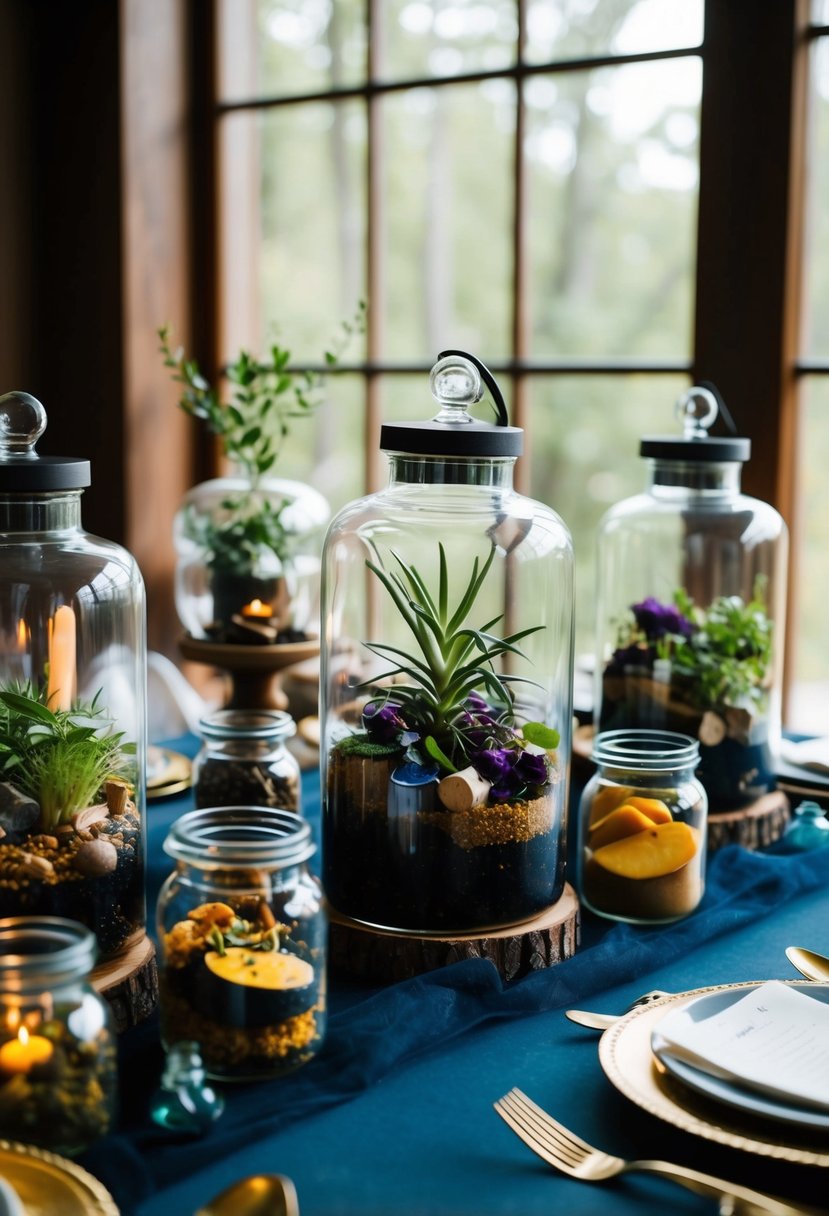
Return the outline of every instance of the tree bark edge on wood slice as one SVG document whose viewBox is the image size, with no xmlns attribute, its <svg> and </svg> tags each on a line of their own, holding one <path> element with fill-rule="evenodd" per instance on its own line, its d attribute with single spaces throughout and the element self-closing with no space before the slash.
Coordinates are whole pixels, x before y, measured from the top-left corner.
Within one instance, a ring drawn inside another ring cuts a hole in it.
<svg viewBox="0 0 829 1216">
<path fill-rule="evenodd" d="M 781 838 L 791 817 L 791 809 L 789 799 L 783 791 L 778 789 L 762 796 L 746 806 L 734 810 L 709 814 L 707 836 L 709 852 L 731 843 L 739 844 L 749 849 L 758 849 L 768 846 Z"/>
<path fill-rule="evenodd" d="M 115 958 L 103 961 L 91 973 L 91 983 L 96 992 L 108 1002 L 116 1031 L 121 1033 L 143 1021 L 153 1013 L 158 1003 L 158 977 L 155 948 L 151 940 L 146 935 L 142 935 L 122 953 Z"/>
<path fill-rule="evenodd" d="M 580 934 L 580 907 L 574 889 L 567 883 L 559 900 L 532 920 L 486 932 L 447 937 L 419 936 L 369 928 L 351 920 L 329 908 L 329 962 L 333 973 L 376 983 L 392 983 L 471 958 L 484 958 L 492 962 L 505 981 L 513 980 L 534 971 L 546 969 L 576 954 Z"/>
</svg>

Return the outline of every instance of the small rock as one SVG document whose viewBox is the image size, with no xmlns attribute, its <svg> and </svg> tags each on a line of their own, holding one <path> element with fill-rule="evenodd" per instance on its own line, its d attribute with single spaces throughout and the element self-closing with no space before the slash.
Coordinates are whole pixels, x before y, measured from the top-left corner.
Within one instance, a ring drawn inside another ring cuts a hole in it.
<svg viewBox="0 0 829 1216">
<path fill-rule="evenodd" d="M 108 817 L 109 811 L 106 803 L 101 803 L 76 812 L 71 817 L 71 822 L 75 829 L 79 833 L 89 829 L 92 825 L 99 824 Z"/>
<path fill-rule="evenodd" d="M 74 868 L 86 877 L 97 877 L 112 872 L 116 868 L 118 861 L 117 849 L 107 841 L 100 839 L 94 839 L 81 844 L 73 860 Z"/>
<path fill-rule="evenodd" d="M 7 782 L 0 783 L 0 824 L 8 834 L 27 834 L 40 818 L 40 807 L 35 801 L 24 794 L 13 785 Z"/>
</svg>

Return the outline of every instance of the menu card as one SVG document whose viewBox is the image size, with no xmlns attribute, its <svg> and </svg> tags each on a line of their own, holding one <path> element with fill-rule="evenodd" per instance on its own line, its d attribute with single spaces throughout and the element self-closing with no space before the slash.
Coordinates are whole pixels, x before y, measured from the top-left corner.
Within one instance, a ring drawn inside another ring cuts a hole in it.
<svg viewBox="0 0 829 1216">
<path fill-rule="evenodd" d="M 693 1004 L 675 1011 L 659 1021 L 655 1033 L 670 1054 L 705 1072 L 766 1093 L 793 1104 L 829 1110 L 829 1005 L 778 981 L 769 981 L 754 989 L 722 1011 L 708 1017 L 693 1018 Z M 705 998 L 699 998 L 700 1012 L 704 1009 Z"/>
</svg>

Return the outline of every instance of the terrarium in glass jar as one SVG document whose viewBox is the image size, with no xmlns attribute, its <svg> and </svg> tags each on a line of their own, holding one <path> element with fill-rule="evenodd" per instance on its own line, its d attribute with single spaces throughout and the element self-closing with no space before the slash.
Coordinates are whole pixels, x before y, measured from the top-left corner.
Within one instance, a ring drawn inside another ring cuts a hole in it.
<svg viewBox="0 0 829 1216">
<path fill-rule="evenodd" d="M 327 926 L 319 883 L 306 864 L 315 851 L 308 823 L 295 813 L 271 808 L 237 806 L 199 809 L 176 820 L 163 846 L 177 865 L 162 887 L 158 902 L 158 937 L 161 949 L 160 994 L 162 1037 L 168 1049 L 183 1041 L 197 1043 L 208 1074 L 219 1079 L 250 1080 L 277 1075 L 307 1061 L 319 1050 L 325 1033 Z"/>
<path fill-rule="evenodd" d="M 624 729 L 600 734 L 595 740 L 592 757 L 598 767 L 583 791 L 579 806 L 578 889 L 584 905 L 604 917 L 636 923 L 668 923 L 689 914 L 698 906 L 704 891 L 707 815 L 707 794 L 694 772 L 700 758 L 698 741 L 675 732 L 641 729 Z"/>
<path fill-rule="evenodd" d="M 440 409 L 432 420 L 382 426 L 381 446 L 391 460 L 388 488 L 348 505 L 331 523 L 323 551 L 323 632 L 321 662 L 323 881 L 328 899 L 341 917 L 395 931 L 423 934 L 468 931 L 522 922 L 554 904 L 564 890 L 565 830 L 572 701 L 573 558 L 569 531 L 555 511 L 514 491 L 511 480 L 523 433 L 509 424 L 502 396 L 486 367 L 462 352 L 446 352 L 432 370 L 431 387 Z M 467 411 L 483 394 L 482 377 L 497 408 L 497 424 L 474 420 Z"/>
<path fill-rule="evenodd" d="M 86 534 L 81 525 L 81 495 L 91 476 L 86 460 L 38 456 L 33 447 L 47 424 L 43 406 L 25 393 L 11 393 L 0 399 L 0 767 L 0 916 L 49 915 L 69 918 L 89 927 L 96 935 L 101 957 L 113 957 L 144 936 L 144 890 L 146 625 L 143 582 L 133 557 L 117 544 Z"/>
<path fill-rule="evenodd" d="M 322 533 L 331 513 L 325 498 L 311 487 L 295 481 L 265 477 L 255 483 L 248 477 L 237 476 L 206 481 L 188 491 L 174 521 L 174 538 L 178 555 L 175 580 L 177 613 L 191 637 L 229 643 L 296 643 L 318 634 L 319 590 L 319 551 Z"/>
<path fill-rule="evenodd" d="M 69 1156 L 77 1155 L 110 1130 L 115 1116 L 117 1077 L 116 1048 L 108 1007 L 88 982 L 97 952 L 94 934 L 80 924 L 59 918 L 24 916 L 0 919 L 0 1137 L 27 1142 Z"/>
<path fill-rule="evenodd" d="M 671 730 L 694 736 L 700 743 L 699 776 L 705 786 L 711 811 L 735 810 L 775 788 L 774 757 L 779 743 L 786 587 L 787 533 L 783 519 L 772 506 L 740 493 L 741 468 L 751 452 L 748 439 L 708 435 L 722 403 L 708 387 L 693 387 L 678 400 L 677 411 L 684 423 L 683 436 L 643 438 L 639 451 L 648 461 L 649 479 L 646 491 L 611 508 L 600 523 L 598 538 L 597 640 L 594 718 L 598 732 L 633 727 Z"/>
</svg>

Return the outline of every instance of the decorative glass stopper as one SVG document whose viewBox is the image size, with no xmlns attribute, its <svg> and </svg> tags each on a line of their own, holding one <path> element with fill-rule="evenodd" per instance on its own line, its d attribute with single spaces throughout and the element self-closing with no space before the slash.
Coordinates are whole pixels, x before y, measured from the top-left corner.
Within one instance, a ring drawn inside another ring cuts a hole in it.
<svg viewBox="0 0 829 1216">
<path fill-rule="evenodd" d="M 170 1130 L 195 1134 L 204 1133 L 223 1112 L 224 1100 L 208 1083 L 197 1042 L 182 1041 L 172 1045 L 167 1056 L 160 1087 L 151 1103 L 151 1117 L 155 1123 Z"/>
<path fill-rule="evenodd" d="M 707 439 L 710 428 L 717 418 L 719 411 L 719 404 L 713 392 L 701 386 L 694 386 L 681 395 L 675 406 L 677 417 L 683 422 L 683 438 L 687 440 Z"/>
<path fill-rule="evenodd" d="M 46 411 L 40 402 L 29 394 L 19 390 L 0 396 L 0 460 L 13 457 L 18 461 L 21 457 L 37 459 L 34 447 L 46 428 L 47 421 Z"/>
<path fill-rule="evenodd" d="M 829 820 L 819 805 L 812 801 L 804 801 L 795 810 L 793 818 L 786 827 L 783 837 L 783 843 L 789 851 L 808 851 L 829 846 Z"/>
<path fill-rule="evenodd" d="M 483 397 L 483 383 L 477 367 L 469 360 L 459 355 L 452 354 L 439 359 L 430 372 L 430 391 L 441 407 L 433 421 L 442 423 L 463 424 L 474 422 L 467 412 L 469 408 Z"/>
</svg>

